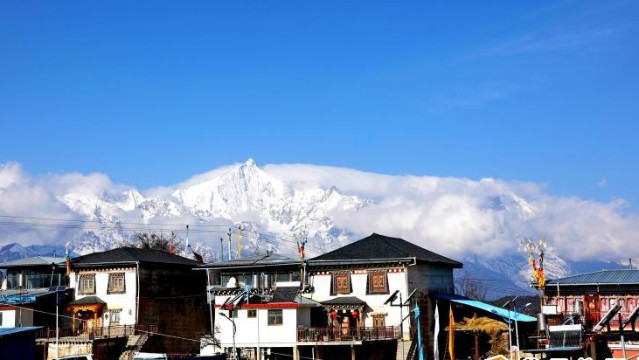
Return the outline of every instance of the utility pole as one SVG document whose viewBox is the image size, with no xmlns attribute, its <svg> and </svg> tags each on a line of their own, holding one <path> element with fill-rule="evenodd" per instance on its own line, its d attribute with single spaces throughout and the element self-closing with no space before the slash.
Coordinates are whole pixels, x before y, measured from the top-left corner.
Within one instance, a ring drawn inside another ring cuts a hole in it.
<svg viewBox="0 0 639 360">
<path fill-rule="evenodd" d="M 221 262 L 224 261 L 224 250 L 223 243 L 223 239 L 221 236 L 220 241 L 220 249 L 221 247 L 220 256 L 220 260 Z"/>
<path fill-rule="evenodd" d="M 231 253 L 231 227 L 229 227 L 227 235 L 228 235 L 228 244 L 229 256 L 229 260 L 233 259 L 232 258 Z"/>
</svg>

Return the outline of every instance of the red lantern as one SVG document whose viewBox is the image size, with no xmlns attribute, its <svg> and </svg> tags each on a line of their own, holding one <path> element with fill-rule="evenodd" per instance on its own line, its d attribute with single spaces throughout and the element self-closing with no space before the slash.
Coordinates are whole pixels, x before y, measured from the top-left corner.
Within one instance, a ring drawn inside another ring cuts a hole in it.
<svg viewBox="0 0 639 360">
<path fill-rule="evenodd" d="M 66 308 L 67 312 L 70 313 L 72 312 L 72 308 L 70 306 Z"/>
<path fill-rule="evenodd" d="M 353 318 L 357 319 L 359 314 L 360 313 L 356 310 L 352 310 L 352 314 Z"/>
<path fill-rule="evenodd" d="M 98 305 L 94 305 L 94 313 L 98 313 L 99 309 L 99 306 Z"/>
<path fill-rule="evenodd" d="M 332 310 L 330 313 L 332 319 L 335 319 L 337 316 L 337 312 L 336 310 Z"/>
</svg>

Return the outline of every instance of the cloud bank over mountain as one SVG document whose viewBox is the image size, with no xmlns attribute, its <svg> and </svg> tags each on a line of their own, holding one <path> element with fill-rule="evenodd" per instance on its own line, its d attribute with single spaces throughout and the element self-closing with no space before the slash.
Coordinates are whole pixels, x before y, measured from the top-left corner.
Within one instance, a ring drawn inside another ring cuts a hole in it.
<svg viewBox="0 0 639 360">
<path fill-rule="evenodd" d="M 639 250 L 627 245 L 639 236 L 639 215 L 629 211 L 624 200 L 600 202 L 574 197 L 553 196 L 540 184 L 489 178 L 477 180 L 426 176 L 397 176 L 369 173 L 351 169 L 301 164 L 287 164 L 258 166 L 250 159 L 246 163 L 227 166 L 194 176 L 177 185 L 141 190 L 112 182 L 106 174 L 49 174 L 36 176 L 26 173 L 18 163 L 0 164 L 0 245 L 16 242 L 27 245 L 36 244 L 64 243 L 89 232 L 98 237 L 126 238 L 127 233 L 149 229 L 167 229 L 178 224 L 190 224 L 193 229 L 209 226 L 209 233 L 202 233 L 200 239 L 209 246 L 218 246 L 218 240 L 226 231 L 227 224 L 248 223 L 247 236 L 252 232 L 290 239 L 305 231 L 314 243 L 308 248 L 311 256 L 374 232 L 406 239 L 431 250 L 456 259 L 471 258 L 496 259 L 519 250 L 516 235 L 537 239 L 545 234 L 549 253 L 574 261 L 621 261 L 637 257 Z M 111 234 L 115 228 L 120 235 Z"/>
</svg>

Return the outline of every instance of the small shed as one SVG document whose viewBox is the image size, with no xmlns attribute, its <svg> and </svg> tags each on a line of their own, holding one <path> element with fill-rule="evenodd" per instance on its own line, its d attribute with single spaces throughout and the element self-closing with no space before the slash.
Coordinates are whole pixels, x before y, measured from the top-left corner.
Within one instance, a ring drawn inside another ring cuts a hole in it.
<svg viewBox="0 0 639 360">
<path fill-rule="evenodd" d="M 37 330 L 43 327 L 31 326 L 29 327 L 0 328 L 0 359 L 25 360 L 36 360 L 35 342 Z"/>
</svg>

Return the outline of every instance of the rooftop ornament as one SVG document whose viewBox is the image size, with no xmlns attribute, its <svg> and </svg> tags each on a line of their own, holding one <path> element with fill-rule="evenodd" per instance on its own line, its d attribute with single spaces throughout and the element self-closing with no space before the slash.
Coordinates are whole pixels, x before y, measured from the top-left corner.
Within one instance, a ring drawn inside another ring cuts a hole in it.
<svg viewBox="0 0 639 360">
<path fill-rule="evenodd" d="M 528 260 L 532 267 L 534 276 L 540 290 L 543 290 L 545 283 L 545 273 L 543 264 L 546 246 L 545 236 L 542 236 L 539 240 L 537 245 L 529 238 L 524 238 L 517 236 L 520 246 L 527 252 L 528 256 Z M 535 258 L 535 254 L 537 254 L 538 258 Z"/>
</svg>

